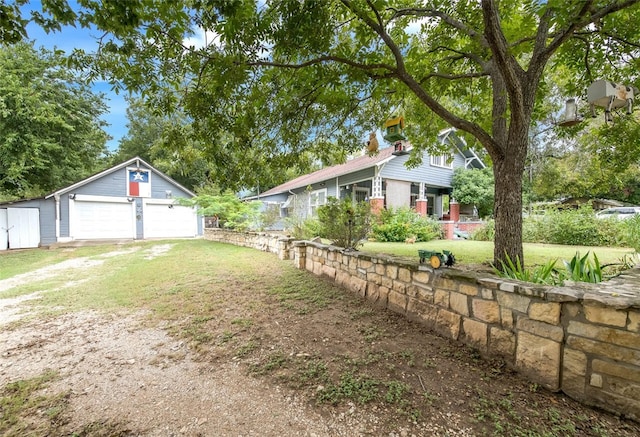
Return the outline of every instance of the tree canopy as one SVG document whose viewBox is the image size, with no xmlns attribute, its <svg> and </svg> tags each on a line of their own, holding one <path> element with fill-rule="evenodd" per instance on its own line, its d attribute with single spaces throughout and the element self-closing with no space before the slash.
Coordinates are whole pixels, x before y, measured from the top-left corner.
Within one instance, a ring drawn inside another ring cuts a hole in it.
<svg viewBox="0 0 640 437">
<path fill-rule="evenodd" d="M 494 178 L 491 168 L 477 169 L 471 169 L 457 168 L 454 172 L 452 184 L 453 190 L 453 196 L 458 203 L 475 205 L 478 211 L 478 215 L 483 218 L 491 215 L 493 210 L 494 196 Z"/>
<path fill-rule="evenodd" d="M 9 199 L 35 197 L 81 179 L 97 170 L 107 151 L 106 147 L 107 135 L 102 129 L 105 123 L 99 119 L 107 110 L 101 96 L 93 93 L 88 86 L 69 70 L 60 54 L 43 50 L 36 50 L 31 44 L 20 43 L 12 46 L 0 46 L 0 153 L 0 198 Z"/>
<path fill-rule="evenodd" d="M 320 158 L 337 149 L 348 151 L 360 148 L 366 132 L 376 129 L 394 111 L 407 107 L 408 136 L 415 148 L 414 164 L 421 149 L 434 143 L 436 131 L 450 124 L 467 137 L 468 142 L 484 149 L 493 163 L 495 178 L 495 259 L 522 259 L 522 177 L 526 162 L 530 129 L 548 118 L 548 96 L 580 95 L 593 80 L 603 78 L 629 84 L 638 78 L 639 0 L 546 0 L 497 1 L 493 0 L 279 0 L 270 2 L 214 0 L 121 2 L 114 0 L 92 3 L 72 16 L 64 1 L 43 0 L 63 20 L 90 23 L 108 32 L 100 38 L 100 57 L 76 53 L 76 62 L 93 66 L 94 74 L 107 76 L 127 88 L 137 90 L 168 112 L 180 107 L 192 120 L 192 133 L 218 164 L 219 177 L 250 186 L 259 179 L 263 169 L 284 169 L 297 165 L 306 151 Z M 202 30 L 210 39 L 197 44 L 189 37 Z M 566 79 L 562 84 L 551 83 L 558 74 Z M 42 15 L 37 18 L 43 25 L 51 25 Z"/>
</svg>

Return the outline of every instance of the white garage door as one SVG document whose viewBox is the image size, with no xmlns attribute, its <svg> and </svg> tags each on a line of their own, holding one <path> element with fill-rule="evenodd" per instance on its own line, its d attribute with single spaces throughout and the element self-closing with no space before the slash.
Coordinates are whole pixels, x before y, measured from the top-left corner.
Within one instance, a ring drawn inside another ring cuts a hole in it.
<svg viewBox="0 0 640 437">
<path fill-rule="evenodd" d="M 107 197 L 100 199 L 96 196 L 83 196 L 77 195 L 75 201 L 70 201 L 70 210 L 73 210 L 70 233 L 74 239 L 117 239 L 122 238 L 126 239 L 135 238 L 135 204 L 127 201 L 127 199 Z"/>
<path fill-rule="evenodd" d="M 194 208 L 172 204 L 173 201 L 161 199 L 145 199 L 143 205 L 144 238 L 167 238 L 194 237 L 197 233 L 197 216 Z"/>
<path fill-rule="evenodd" d="M 35 208 L 7 208 L 8 247 L 12 249 L 23 248 L 35 248 L 39 246 L 40 240 L 40 232 L 39 209 Z"/>
</svg>

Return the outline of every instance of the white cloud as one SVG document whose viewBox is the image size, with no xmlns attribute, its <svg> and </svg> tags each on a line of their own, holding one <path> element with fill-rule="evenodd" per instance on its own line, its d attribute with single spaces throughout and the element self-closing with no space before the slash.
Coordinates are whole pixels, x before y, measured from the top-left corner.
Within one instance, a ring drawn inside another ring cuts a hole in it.
<svg viewBox="0 0 640 437">
<path fill-rule="evenodd" d="M 186 47 L 192 47 L 196 49 L 200 49 L 208 46 L 212 44 L 216 45 L 220 45 L 220 35 L 213 31 L 196 28 L 192 36 L 183 40 L 183 45 Z"/>
</svg>

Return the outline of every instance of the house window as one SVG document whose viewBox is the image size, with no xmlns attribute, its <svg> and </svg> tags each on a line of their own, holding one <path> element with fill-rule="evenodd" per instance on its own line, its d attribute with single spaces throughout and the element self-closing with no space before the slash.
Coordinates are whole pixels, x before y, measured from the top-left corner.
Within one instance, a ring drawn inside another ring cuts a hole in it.
<svg viewBox="0 0 640 437">
<path fill-rule="evenodd" d="M 356 202 L 360 202 L 368 200 L 369 194 L 369 189 L 365 187 L 357 187 L 354 194 L 354 199 Z"/>
<path fill-rule="evenodd" d="M 312 191 L 309 196 L 309 215 L 312 217 L 317 217 L 317 213 L 318 207 L 326 204 L 327 194 L 327 188 L 319 190 Z"/>
<path fill-rule="evenodd" d="M 453 168 L 453 156 L 449 154 L 444 154 L 446 155 L 432 156 L 431 157 L 431 165 L 434 166 L 446 168 Z"/>
<path fill-rule="evenodd" d="M 435 196 L 428 195 L 426 196 L 427 200 L 427 216 L 432 217 L 434 217 L 435 211 L 434 213 L 435 200 Z"/>
</svg>

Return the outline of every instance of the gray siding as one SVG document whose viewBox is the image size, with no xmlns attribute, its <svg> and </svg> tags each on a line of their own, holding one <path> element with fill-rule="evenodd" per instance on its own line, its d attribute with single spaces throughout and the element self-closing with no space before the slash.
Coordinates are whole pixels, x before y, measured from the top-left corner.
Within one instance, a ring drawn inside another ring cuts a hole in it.
<svg viewBox="0 0 640 437">
<path fill-rule="evenodd" d="M 450 187 L 452 182 L 453 173 L 453 169 L 444 168 L 430 165 L 430 155 L 424 152 L 422 165 L 418 168 L 408 169 L 405 165 L 410 155 L 401 155 L 387 163 L 385 165 L 381 172 L 381 177 L 386 178 L 404 181 L 423 182 L 430 186 Z M 453 168 L 464 166 L 464 159 L 458 152 L 454 156 Z"/>
<path fill-rule="evenodd" d="M 39 209 L 40 233 L 40 243 L 44 245 L 54 243 L 56 242 L 55 227 L 55 200 L 42 198 L 16 202 L 2 206 L 5 208 L 35 208 Z"/>
<path fill-rule="evenodd" d="M 71 192 L 80 194 L 102 196 L 110 196 L 123 197 L 127 195 L 127 188 L 128 184 L 126 167 L 114 171 L 71 191 Z M 190 198 L 191 196 L 179 187 L 151 170 L 151 197 L 154 198 L 167 198 L 167 191 L 170 191 L 173 198 L 183 197 Z M 150 170 L 142 165 L 141 170 Z"/>
<path fill-rule="evenodd" d="M 68 194 L 74 193 L 79 194 L 99 196 L 104 196 L 123 197 L 127 196 L 128 179 L 127 178 L 127 168 L 121 168 L 107 174 L 102 177 L 72 190 L 61 196 L 61 214 L 60 237 L 69 237 L 69 201 Z M 171 191 L 171 198 L 190 198 L 191 195 L 179 187 L 145 166 L 141 166 L 141 170 L 151 170 L 151 197 L 164 199 L 167 198 L 167 191 Z M 143 239 L 142 198 L 136 198 L 136 214 L 141 217 L 136 222 L 136 238 Z M 198 234 L 202 236 L 203 230 L 203 226 L 201 218 L 198 222 Z"/>
<path fill-rule="evenodd" d="M 166 198 L 166 191 L 171 191 L 172 198 L 191 198 L 191 195 L 182 190 L 176 185 L 172 183 L 155 173 L 152 174 L 151 198 Z"/>
<path fill-rule="evenodd" d="M 259 200 L 262 202 L 275 202 L 282 203 L 287 201 L 288 195 L 287 193 L 278 193 L 280 194 L 276 194 L 267 196 L 261 196 L 257 199 L 255 200 Z"/>
<path fill-rule="evenodd" d="M 73 190 L 72 192 L 75 193 L 87 195 L 123 197 L 127 195 L 127 183 L 128 185 L 126 170 L 124 168 L 105 175 L 97 180 L 92 181 Z M 156 182 L 154 176 L 152 176 L 152 183 Z"/>
<path fill-rule="evenodd" d="M 68 195 L 61 195 L 60 198 L 60 237 L 65 238 L 69 238 L 69 199 Z"/>
<path fill-rule="evenodd" d="M 356 183 L 364 180 L 368 180 L 372 179 L 375 175 L 375 166 L 370 168 L 364 169 L 350 174 L 344 175 L 339 177 L 339 184 L 343 185 Z"/>
</svg>

